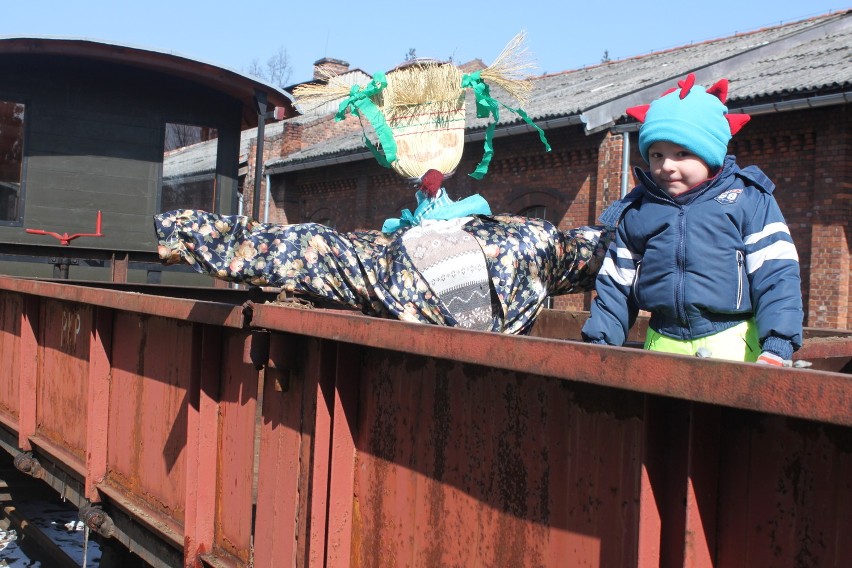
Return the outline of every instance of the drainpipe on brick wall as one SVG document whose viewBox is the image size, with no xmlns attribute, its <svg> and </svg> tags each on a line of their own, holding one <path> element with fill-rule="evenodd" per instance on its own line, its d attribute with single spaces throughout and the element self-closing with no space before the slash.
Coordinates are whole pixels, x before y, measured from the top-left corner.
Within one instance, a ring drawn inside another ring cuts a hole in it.
<svg viewBox="0 0 852 568">
<path fill-rule="evenodd" d="M 267 107 L 267 97 L 265 92 L 255 90 L 255 103 L 258 116 L 258 121 L 256 143 L 256 154 L 254 172 L 254 187 L 253 200 L 251 214 L 255 219 L 259 218 L 260 200 L 261 178 L 263 174 L 264 156 L 265 121 L 269 114 Z"/>
<path fill-rule="evenodd" d="M 630 174 L 630 133 L 638 131 L 640 125 L 638 122 L 614 126 L 612 132 L 621 134 L 623 138 L 622 151 L 621 184 L 620 194 L 623 199 L 631 188 L 630 181 L 632 178 Z"/>
<path fill-rule="evenodd" d="M 271 196 L 270 174 L 268 172 L 265 177 L 266 177 L 265 199 L 264 212 L 264 223 L 269 223 L 269 204 Z"/>
</svg>

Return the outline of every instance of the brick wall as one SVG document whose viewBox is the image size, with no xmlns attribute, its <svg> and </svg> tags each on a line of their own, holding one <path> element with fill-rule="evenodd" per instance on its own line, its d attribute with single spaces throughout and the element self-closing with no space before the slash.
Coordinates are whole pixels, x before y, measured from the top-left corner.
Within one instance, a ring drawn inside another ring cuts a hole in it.
<svg viewBox="0 0 852 568">
<path fill-rule="evenodd" d="M 348 115 L 344 121 L 336 121 L 333 114 L 305 124 L 294 122 L 284 122 L 279 133 L 266 136 L 264 140 L 264 161 L 290 155 L 303 149 L 337 137 L 362 130 L 358 119 Z M 256 149 L 257 139 L 253 138 L 249 144 L 247 155 L 247 174 L 243 183 L 244 191 L 243 197 L 246 214 L 252 214 L 251 207 L 253 202 Z M 269 221 L 278 223 L 287 222 L 289 212 L 270 202 Z M 266 178 L 261 180 L 261 195 L 260 214 L 253 214 L 260 219 L 265 207 Z M 273 186 L 272 191 L 277 191 Z"/>
<path fill-rule="evenodd" d="M 774 195 L 785 216 L 800 257 L 806 325 L 812 327 L 852 329 L 852 315 L 849 311 L 850 279 L 850 219 L 852 215 L 852 190 L 848 182 L 852 158 L 850 151 L 850 114 L 846 107 L 839 106 L 820 109 L 755 116 L 735 138 L 731 148 L 741 166 L 757 164 L 777 185 Z"/>
</svg>

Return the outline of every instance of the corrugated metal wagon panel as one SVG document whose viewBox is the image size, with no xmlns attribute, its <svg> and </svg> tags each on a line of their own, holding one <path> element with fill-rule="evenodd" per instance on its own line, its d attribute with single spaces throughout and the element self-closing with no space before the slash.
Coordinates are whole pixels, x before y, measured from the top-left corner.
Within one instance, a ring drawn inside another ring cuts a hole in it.
<svg viewBox="0 0 852 568">
<path fill-rule="evenodd" d="M 774 416 L 729 412 L 725 411 L 722 418 L 719 487 L 720 498 L 718 529 L 718 565 L 727 567 L 774 566 L 845 566 L 852 562 L 852 455 L 852 429 Z"/>
<path fill-rule="evenodd" d="M 243 352 L 248 332 L 227 330 L 223 338 L 221 355 L 219 440 L 218 444 L 219 468 L 216 496 L 215 550 L 223 550 L 225 557 L 232 556 L 238 560 L 240 565 L 248 565 L 250 558 L 253 504 L 253 485 L 255 446 L 255 425 L 257 421 L 258 371 L 251 365 L 243 362 Z"/>
<path fill-rule="evenodd" d="M 852 566 L 852 414 L 852 383 L 847 375 L 823 370 L 781 369 L 588 345 L 572 340 L 583 316 L 545 314 L 537 337 L 513 337 L 382 320 L 342 311 L 204 301 L 134 292 L 0 278 L 5 311 L 0 313 L 0 355 L 12 362 L 0 391 L 0 447 L 28 458 L 27 465 L 78 506 L 94 504 L 116 520 L 108 534 L 156 565 L 194 567 L 468 565 L 545 566 Z M 852 353 L 852 334 L 810 334 L 801 352 L 819 368 L 846 369 Z M 39 469 L 38 459 L 59 466 Z"/>
<path fill-rule="evenodd" d="M 42 350 L 38 372 L 36 430 L 35 435 L 72 456 L 77 461 L 66 465 L 85 470 L 87 398 L 88 384 L 89 335 L 92 325 L 92 307 L 75 303 L 45 300 L 41 304 L 39 344 Z"/>
<path fill-rule="evenodd" d="M 191 376 L 193 337 L 193 325 L 164 318 L 117 311 L 114 322 L 114 340 L 112 354 L 112 378 L 109 402 L 109 439 L 106 483 L 117 488 L 126 495 L 150 507 L 178 525 L 183 523 L 184 515 L 186 420 L 187 393 Z"/>
<path fill-rule="evenodd" d="M 19 397 L 20 371 L 19 353 L 20 349 L 19 339 L 22 308 L 22 297 L 18 294 L 1 291 L 0 296 L 0 359 L 3 363 L 1 372 L 3 378 L 0 382 L 0 419 L 17 426 Z"/>
<path fill-rule="evenodd" d="M 329 314 L 260 306 L 254 310 L 253 324 L 294 334 L 308 334 L 357 346 L 356 364 L 338 368 L 316 405 L 331 413 L 332 433 L 314 430 L 312 465 L 328 451 L 331 471 L 351 468 L 354 476 L 348 513 L 352 518 L 350 559 L 336 562 L 330 553 L 325 558 L 328 566 L 463 565 L 719 566 L 794 565 L 806 556 L 816 558 L 809 536 L 816 529 L 839 567 L 852 559 L 838 531 L 849 526 L 847 513 L 832 509 L 823 520 L 808 522 L 810 512 L 849 502 L 849 415 L 850 380 L 835 373 L 761 367 L 551 341 L 506 337 L 372 320 L 346 314 Z M 834 480 L 831 490 L 798 505 L 787 494 L 808 492 L 808 479 Z M 825 439 L 820 458 L 796 459 L 797 445 L 813 437 Z M 745 470 L 732 470 L 742 437 L 758 440 Z M 354 460 L 334 443 L 338 427 L 350 428 L 356 442 Z M 849 356 L 849 338 L 838 340 L 826 355 L 835 360 Z M 355 403 L 334 393 L 354 381 L 360 385 Z M 791 537 L 770 528 L 779 524 L 801 524 Z M 326 542 L 332 543 L 337 525 L 330 506 Z M 739 564 L 738 550 L 751 550 L 758 563 Z M 783 548 L 761 539 L 768 529 L 785 542 Z M 326 498 L 330 501 L 346 488 L 331 481 Z M 335 417 L 340 412 L 359 417 L 354 425 Z M 782 462 L 762 458 L 764 451 L 786 456 Z M 760 419 L 777 426 L 768 438 Z M 547 376 L 521 371 L 536 368 Z M 749 424 L 743 432 L 734 427 L 737 423 Z"/>
<path fill-rule="evenodd" d="M 300 512 L 306 511 L 306 495 L 298 493 L 305 469 L 301 467 L 301 457 L 303 449 L 310 446 L 310 438 L 307 432 L 303 433 L 303 419 L 307 419 L 312 413 L 304 411 L 303 400 L 307 395 L 303 376 L 294 377 L 289 369 L 268 369 L 264 371 L 263 412 L 260 422 L 260 454 L 258 478 L 254 559 L 257 566 L 272 566 L 278 563 L 283 566 L 304 566 L 304 562 L 297 562 L 297 535 L 299 530 L 305 531 L 305 522 L 299 523 Z M 298 543 L 304 543 L 305 537 L 300 537 Z M 307 439 L 308 444 L 302 444 L 304 435 Z M 299 559 L 303 558 L 304 550 L 300 551 Z"/>
<path fill-rule="evenodd" d="M 537 376 L 451 362 L 370 350 L 363 362 L 355 494 L 360 522 L 355 528 L 360 545 L 354 556 L 360 566 L 455 565 L 555 566 L 564 563 L 594 566 L 635 566 L 636 560 L 639 482 L 642 462 L 643 396 L 606 389 L 602 391 Z"/>
</svg>

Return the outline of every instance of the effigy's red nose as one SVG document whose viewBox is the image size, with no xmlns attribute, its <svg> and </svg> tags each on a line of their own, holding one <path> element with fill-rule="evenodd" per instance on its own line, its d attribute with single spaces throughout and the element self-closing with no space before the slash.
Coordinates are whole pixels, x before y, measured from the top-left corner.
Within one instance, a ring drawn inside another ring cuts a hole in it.
<svg viewBox="0 0 852 568">
<path fill-rule="evenodd" d="M 430 169 L 421 176 L 421 184 L 419 188 L 422 191 L 430 198 L 434 198 L 437 194 L 443 181 L 443 174 L 439 171 L 435 169 Z"/>
</svg>

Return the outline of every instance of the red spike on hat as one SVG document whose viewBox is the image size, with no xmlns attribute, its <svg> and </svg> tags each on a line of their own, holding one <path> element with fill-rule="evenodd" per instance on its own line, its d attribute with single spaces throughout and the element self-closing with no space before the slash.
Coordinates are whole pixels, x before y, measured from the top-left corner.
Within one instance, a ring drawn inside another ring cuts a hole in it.
<svg viewBox="0 0 852 568">
<path fill-rule="evenodd" d="M 439 171 L 435 169 L 430 169 L 422 175 L 420 179 L 421 183 L 419 188 L 428 198 L 435 198 L 441 187 L 444 175 Z"/>
<path fill-rule="evenodd" d="M 729 84 L 727 79 L 721 79 L 706 90 L 706 92 L 717 97 L 724 105 L 727 101 Z"/>
<path fill-rule="evenodd" d="M 732 136 L 736 134 L 750 119 L 750 115 L 744 114 L 726 114 L 725 117 L 729 124 Z"/>
<path fill-rule="evenodd" d="M 626 109 L 627 114 L 640 122 L 644 122 L 647 113 L 650 107 L 650 104 L 645 104 Z"/>
<path fill-rule="evenodd" d="M 695 76 L 693 73 L 689 73 L 685 80 L 678 81 L 678 86 L 681 90 L 679 96 L 681 100 L 685 98 L 688 94 L 691 89 L 694 85 L 695 81 Z"/>
</svg>

